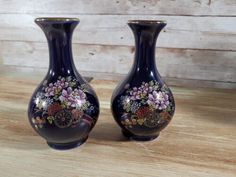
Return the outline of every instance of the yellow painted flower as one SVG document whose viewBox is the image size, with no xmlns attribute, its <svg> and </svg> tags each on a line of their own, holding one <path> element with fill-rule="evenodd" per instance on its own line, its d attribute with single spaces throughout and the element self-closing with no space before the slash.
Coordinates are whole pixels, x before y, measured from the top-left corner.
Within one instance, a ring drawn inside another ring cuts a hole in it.
<svg viewBox="0 0 236 177">
<path fill-rule="evenodd" d="M 142 126 L 145 121 L 145 119 L 139 118 L 138 120 L 137 118 L 137 122 L 140 126 L 141 124 Z"/>
</svg>

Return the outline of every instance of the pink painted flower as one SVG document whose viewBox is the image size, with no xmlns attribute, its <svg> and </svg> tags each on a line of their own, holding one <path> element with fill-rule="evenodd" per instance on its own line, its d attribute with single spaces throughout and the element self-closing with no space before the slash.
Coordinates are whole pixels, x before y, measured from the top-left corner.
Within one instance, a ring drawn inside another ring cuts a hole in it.
<svg viewBox="0 0 236 177">
<path fill-rule="evenodd" d="M 61 93 L 62 90 L 67 88 L 69 85 L 69 84 L 63 76 L 60 80 L 59 78 L 55 83 L 51 83 L 48 85 L 49 86 L 45 88 L 45 96 L 47 97 L 54 96 Z"/>
<path fill-rule="evenodd" d="M 85 94 L 82 90 L 78 89 L 74 89 L 73 91 L 71 87 L 66 88 L 68 89 L 64 89 L 62 90 L 62 94 L 59 98 L 60 101 L 65 103 L 68 106 L 75 107 L 79 107 L 83 106 L 83 105 L 86 101 L 86 96 Z"/>
<path fill-rule="evenodd" d="M 170 104 L 169 99 L 168 93 L 167 95 L 165 92 L 158 91 L 160 92 L 154 91 L 153 90 L 152 94 L 149 94 L 148 97 L 148 102 L 147 100 L 148 105 L 155 107 L 157 109 L 162 110 L 166 109 L 169 105 Z"/>
</svg>

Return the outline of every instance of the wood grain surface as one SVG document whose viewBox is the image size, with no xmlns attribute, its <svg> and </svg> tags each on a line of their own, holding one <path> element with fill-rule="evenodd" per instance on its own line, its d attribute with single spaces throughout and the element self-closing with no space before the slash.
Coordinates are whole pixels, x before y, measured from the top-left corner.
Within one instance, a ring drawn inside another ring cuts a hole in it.
<svg viewBox="0 0 236 177">
<path fill-rule="evenodd" d="M 142 142 L 128 141 L 121 135 L 120 130 L 113 119 L 110 110 L 110 100 L 111 94 L 117 83 L 113 81 L 93 80 L 92 85 L 98 94 L 101 106 L 101 112 L 98 123 L 93 130 L 87 142 L 80 147 L 67 151 L 57 151 L 49 148 L 43 139 L 37 135 L 29 125 L 27 115 L 27 104 L 34 89 L 41 80 L 41 76 L 25 75 L 21 73 L 5 73 L 1 72 L 0 77 L 0 177 L 28 176 L 39 177 L 90 177 L 94 176 L 99 177 L 157 177 L 161 176 L 176 177 L 193 177 L 197 176 L 202 177 L 235 177 L 236 173 L 236 103 L 236 90 L 210 89 L 171 87 L 176 100 L 176 112 L 172 122 L 161 134 L 159 138 L 150 142 Z"/>
<path fill-rule="evenodd" d="M 136 0 L 99 0 L 101 1 L 93 0 L 72 0 L 68 1 L 60 0 L 40 0 L 42 1 L 34 0 L 24 0 L 24 4 L 22 6 L 22 1 L 16 0 L 5 0 L 0 2 L 0 9 L 0 13 L 30 13 L 28 14 L 37 13 L 44 13 L 59 14 L 63 13 L 72 14 L 104 14 L 102 15 L 111 14 L 118 14 L 122 15 L 126 14 L 137 15 L 135 14 L 158 15 L 162 14 L 169 15 L 182 15 L 203 16 L 201 15 L 210 16 L 236 16 L 236 10 L 235 12 L 236 5 L 235 0 L 148 0 L 144 1 Z"/>
<path fill-rule="evenodd" d="M 188 79 L 212 81 L 223 82 L 236 83 L 236 52 L 230 51 L 216 51 L 183 49 L 163 48 L 157 48 L 156 53 L 156 61 L 158 70 L 163 77 L 182 79 Z M 95 72 L 100 73 L 107 73 L 107 75 L 114 73 L 117 74 L 127 74 L 131 68 L 134 58 L 134 47 L 122 46 L 96 45 L 73 44 L 74 61 L 79 71 L 87 72 L 87 74 Z M 15 66 L 24 68 L 35 68 L 36 65 L 38 69 L 44 69 L 48 68 L 49 58 L 47 43 L 27 42 L 19 42 L 5 41 L 0 43 L 2 46 L 0 49 L 0 55 L 2 58 L 2 65 L 7 66 Z M 232 88 L 236 88 L 232 83 Z M 183 83 L 179 83 L 180 86 Z"/>
<path fill-rule="evenodd" d="M 133 19 L 151 19 L 166 20 L 168 24 L 167 25 L 160 35 L 157 42 L 157 46 L 161 47 L 191 49 L 199 49 L 222 50 L 236 50 L 236 24 L 235 17 L 203 17 L 183 16 L 143 15 L 79 15 L 81 22 L 75 30 L 73 37 L 73 42 L 83 44 L 116 45 L 134 46 L 134 38 L 131 31 L 127 25 L 127 21 Z M 0 40 L 13 41 L 23 41 L 46 42 L 45 36 L 42 31 L 34 22 L 34 18 L 41 16 L 56 16 L 51 14 L 0 14 Z M 59 16 L 77 17 L 77 15 L 60 14 Z"/>
<path fill-rule="evenodd" d="M 79 70 L 89 76 L 94 75 L 97 79 L 102 78 L 116 79 L 128 72 L 133 61 L 134 43 L 133 34 L 126 24 L 128 20 L 135 19 L 147 19 L 166 20 L 168 24 L 159 37 L 157 44 L 158 68 L 162 76 L 171 80 L 171 84 L 183 86 L 190 85 L 194 86 L 199 84 L 204 87 L 236 88 L 236 66 L 235 62 L 236 54 L 236 0 L 146 0 L 142 1 L 136 0 L 70 0 L 66 1 L 62 0 L 0 0 L 0 66 L 4 67 L 6 66 L 14 69 L 39 71 L 46 68 L 48 63 L 48 51 L 45 37 L 42 31 L 34 22 L 35 17 L 49 16 L 79 17 L 81 21 L 74 33 L 73 39 L 75 59 Z"/>
</svg>

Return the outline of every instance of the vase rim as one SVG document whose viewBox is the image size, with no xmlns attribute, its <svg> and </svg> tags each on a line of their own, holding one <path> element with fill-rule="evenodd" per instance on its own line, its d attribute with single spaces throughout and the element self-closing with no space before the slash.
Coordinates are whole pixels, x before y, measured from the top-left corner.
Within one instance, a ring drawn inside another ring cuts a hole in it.
<svg viewBox="0 0 236 177">
<path fill-rule="evenodd" d="M 36 22 L 80 22 L 80 19 L 78 18 L 74 18 L 60 17 L 38 17 L 40 18 L 36 18 L 35 21 Z"/>
<path fill-rule="evenodd" d="M 143 25 L 147 24 L 145 25 L 158 24 L 166 24 L 168 23 L 164 20 L 128 20 L 128 24 L 145 24 Z"/>
</svg>

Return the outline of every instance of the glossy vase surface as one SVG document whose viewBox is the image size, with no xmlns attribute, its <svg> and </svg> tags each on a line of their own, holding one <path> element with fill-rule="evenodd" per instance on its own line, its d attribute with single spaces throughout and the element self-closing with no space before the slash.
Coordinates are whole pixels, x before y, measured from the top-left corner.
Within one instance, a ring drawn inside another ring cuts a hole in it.
<svg viewBox="0 0 236 177">
<path fill-rule="evenodd" d="M 159 135 L 160 131 L 166 127 L 174 115 L 175 107 L 174 98 L 171 91 L 163 81 L 157 69 L 155 61 L 155 49 L 157 37 L 161 31 L 167 24 L 163 21 L 155 21 L 135 20 L 127 22 L 134 34 L 135 40 L 135 59 L 131 70 L 127 76 L 116 89 L 113 93 L 111 103 L 111 107 L 114 118 L 121 128 L 124 135 L 130 139 L 144 141 L 155 139 Z"/>
<path fill-rule="evenodd" d="M 75 147 L 84 143 L 88 137 L 89 133 L 94 126 L 98 118 L 99 112 L 99 103 L 95 93 L 91 87 L 81 76 L 76 69 L 73 60 L 71 44 L 73 31 L 79 22 L 79 20 L 75 18 L 37 18 L 35 21 L 45 33 L 47 39 L 49 50 L 49 69 L 45 77 L 33 94 L 29 104 L 28 115 L 30 122 L 35 131 L 45 139 L 50 147 L 58 149 L 67 149 Z"/>
</svg>

